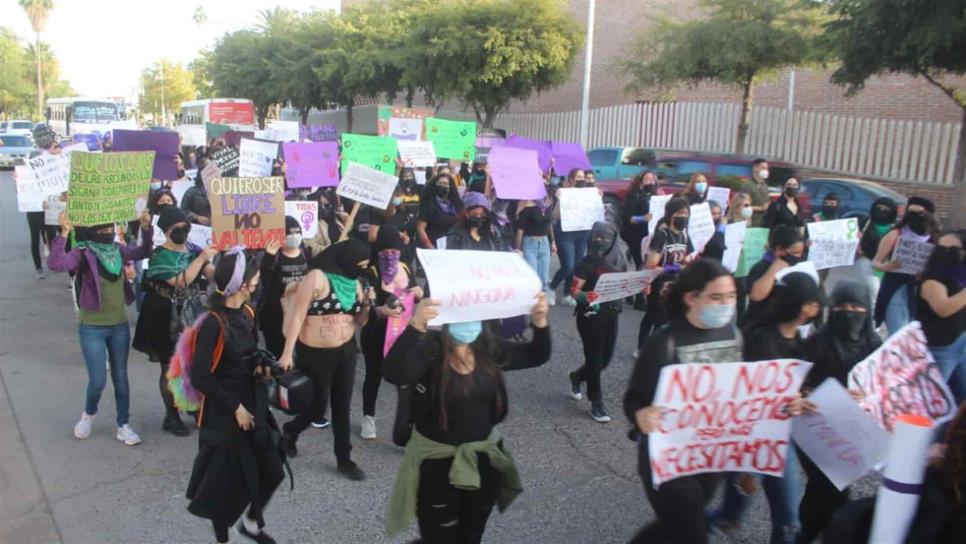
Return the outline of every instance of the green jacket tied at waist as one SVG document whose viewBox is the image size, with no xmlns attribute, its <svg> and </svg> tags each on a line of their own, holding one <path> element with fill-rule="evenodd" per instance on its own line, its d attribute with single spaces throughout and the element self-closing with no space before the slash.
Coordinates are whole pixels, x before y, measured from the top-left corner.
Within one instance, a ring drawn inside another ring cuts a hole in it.
<svg viewBox="0 0 966 544">
<path fill-rule="evenodd" d="M 503 513 L 523 490 L 518 471 L 508 450 L 500 444 L 503 437 L 495 427 L 486 440 L 465 443 L 455 447 L 428 439 L 414 429 L 407 446 L 387 512 L 387 531 L 390 537 L 406 530 L 415 518 L 420 467 L 423 460 L 453 458 L 448 480 L 455 487 L 465 490 L 479 490 L 481 481 L 476 454 L 486 454 L 491 464 L 501 475 L 497 497 L 497 506 Z"/>
</svg>

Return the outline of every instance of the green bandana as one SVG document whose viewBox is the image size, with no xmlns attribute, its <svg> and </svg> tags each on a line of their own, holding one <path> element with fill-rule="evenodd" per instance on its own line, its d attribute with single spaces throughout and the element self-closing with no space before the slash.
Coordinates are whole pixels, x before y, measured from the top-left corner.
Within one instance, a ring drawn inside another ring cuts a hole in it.
<svg viewBox="0 0 966 544">
<path fill-rule="evenodd" d="M 327 272 L 325 274 L 328 279 L 333 290 L 344 312 L 348 313 L 356 301 L 358 284 L 356 280 L 335 273 Z"/>
<path fill-rule="evenodd" d="M 123 259 L 120 251 L 116 243 L 112 242 L 108 243 L 102 243 L 87 241 L 76 244 L 78 248 L 87 249 L 94 253 L 99 263 L 108 274 L 116 276 L 120 273 L 123 263 Z"/>
<path fill-rule="evenodd" d="M 883 237 L 892 229 L 893 225 L 891 224 L 882 225 L 873 223 L 873 227 L 881 239 Z"/>
</svg>

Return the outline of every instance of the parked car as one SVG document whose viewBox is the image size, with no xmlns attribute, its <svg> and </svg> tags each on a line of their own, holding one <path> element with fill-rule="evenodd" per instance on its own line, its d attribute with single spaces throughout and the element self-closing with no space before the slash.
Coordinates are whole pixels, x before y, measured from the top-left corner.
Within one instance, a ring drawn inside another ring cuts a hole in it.
<svg viewBox="0 0 966 544">
<path fill-rule="evenodd" d="M 31 136 L 34 125 L 30 120 L 13 120 L 4 123 L 2 134 Z"/>
<path fill-rule="evenodd" d="M 877 183 L 865 180 L 844 178 L 815 178 L 802 180 L 802 194 L 805 198 L 800 199 L 803 208 L 809 216 L 819 211 L 825 196 L 831 192 L 837 193 L 839 200 L 839 216 L 843 218 L 858 217 L 863 224 L 868 217 L 873 201 L 882 197 L 892 198 L 899 205 L 899 217 L 903 214 L 907 201 L 906 197 L 895 191 Z"/>
<path fill-rule="evenodd" d="M 12 168 L 17 165 L 24 165 L 26 161 L 36 149 L 31 139 L 26 136 L 15 134 L 0 134 L 0 167 Z"/>
<path fill-rule="evenodd" d="M 655 168 L 657 160 L 655 150 L 638 147 L 602 147 L 591 149 L 588 153 L 588 157 L 597 180 L 631 179 L 643 170 Z"/>
</svg>

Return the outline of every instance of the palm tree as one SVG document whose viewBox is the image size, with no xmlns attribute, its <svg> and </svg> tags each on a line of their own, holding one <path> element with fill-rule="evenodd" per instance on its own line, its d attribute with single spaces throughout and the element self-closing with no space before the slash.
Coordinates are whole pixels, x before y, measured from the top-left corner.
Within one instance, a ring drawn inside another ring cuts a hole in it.
<svg viewBox="0 0 966 544">
<path fill-rule="evenodd" d="M 49 14 L 54 6 L 54 0 L 19 0 L 19 5 L 23 8 L 31 22 L 32 27 L 36 34 L 35 47 L 35 51 L 40 51 L 40 35 L 45 29 Z M 37 116 L 43 118 L 44 94 L 44 90 L 42 74 L 42 54 L 35 55 L 36 61 L 37 97 Z"/>
<path fill-rule="evenodd" d="M 204 6 L 198 5 L 196 8 L 192 17 L 197 26 L 202 26 L 208 19 L 203 7 Z"/>
</svg>

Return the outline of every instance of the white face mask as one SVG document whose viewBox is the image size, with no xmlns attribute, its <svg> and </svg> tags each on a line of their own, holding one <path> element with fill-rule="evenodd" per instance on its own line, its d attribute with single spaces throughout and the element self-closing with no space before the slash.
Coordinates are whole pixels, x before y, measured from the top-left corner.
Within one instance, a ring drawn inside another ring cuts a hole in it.
<svg viewBox="0 0 966 544">
<path fill-rule="evenodd" d="M 744 207 L 740 209 L 740 213 L 741 215 L 744 219 L 748 219 L 752 217 L 754 212 L 752 208 L 753 207 L 747 206 L 749 207 Z"/>
<path fill-rule="evenodd" d="M 764 169 L 760 170 L 759 175 L 760 179 L 765 180 L 767 180 L 769 176 L 769 172 L 768 169 Z"/>
<path fill-rule="evenodd" d="M 288 234 L 285 239 L 285 246 L 289 248 L 295 248 L 299 247 L 302 241 L 302 234 Z"/>
</svg>

